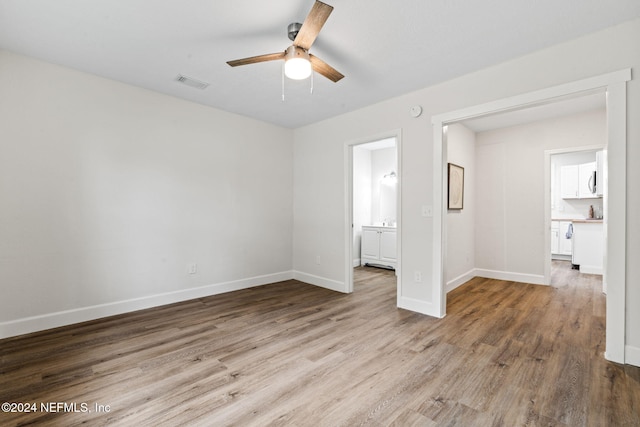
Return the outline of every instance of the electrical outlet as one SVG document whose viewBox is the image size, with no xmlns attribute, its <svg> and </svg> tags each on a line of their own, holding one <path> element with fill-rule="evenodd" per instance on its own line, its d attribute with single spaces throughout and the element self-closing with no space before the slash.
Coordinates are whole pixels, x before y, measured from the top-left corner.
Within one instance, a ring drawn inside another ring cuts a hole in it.
<svg viewBox="0 0 640 427">
<path fill-rule="evenodd" d="M 197 263 L 191 263 L 187 265 L 187 273 L 191 275 L 196 274 L 197 272 Z"/>
<path fill-rule="evenodd" d="M 321 264 L 321 258 L 318 254 L 316 257 L 316 264 L 319 265 Z"/>
<path fill-rule="evenodd" d="M 421 283 L 422 281 L 422 276 L 420 271 L 415 271 L 414 274 L 414 281 L 417 283 Z"/>
<path fill-rule="evenodd" d="M 423 206 L 422 207 L 422 216 L 425 217 L 433 217 L 433 208 L 434 207 L 425 205 Z"/>
</svg>

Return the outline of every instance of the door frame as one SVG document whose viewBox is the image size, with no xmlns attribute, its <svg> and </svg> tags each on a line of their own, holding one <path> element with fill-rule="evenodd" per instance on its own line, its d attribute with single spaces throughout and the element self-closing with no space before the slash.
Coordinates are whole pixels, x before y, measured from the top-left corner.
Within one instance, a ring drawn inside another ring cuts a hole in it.
<svg viewBox="0 0 640 427">
<path fill-rule="evenodd" d="M 396 145 L 397 166 L 396 209 L 397 252 L 396 277 L 397 296 L 399 297 L 400 293 L 401 275 L 401 264 L 402 260 L 401 253 L 401 240 L 402 214 L 401 210 L 402 178 L 402 134 L 401 129 L 396 129 L 376 135 L 345 142 L 344 146 L 345 196 L 345 249 L 346 257 L 345 264 L 346 292 L 351 294 L 354 290 L 353 277 L 353 240 L 354 236 L 353 223 L 353 148 L 356 146 L 374 142 L 385 139 L 394 138 Z"/>
<path fill-rule="evenodd" d="M 443 140 L 443 126 L 467 119 L 539 105 L 603 90 L 607 97 L 607 138 L 609 171 L 608 186 L 608 225 L 605 229 L 607 259 L 605 260 L 604 271 L 608 281 L 606 312 L 606 342 L 605 359 L 619 363 L 625 363 L 626 282 L 626 122 L 627 118 L 626 97 L 626 82 L 631 80 L 631 68 L 617 71 L 495 101 L 438 115 L 432 117 L 434 143 L 433 148 L 433 187 L 434 201 L 433 236 L 433 291 L 432 300 L 438 316 L 443 318 L 446 314 L 445 270 L 446 260 L 446 204 L 444 198 L 446 194 L 446 173 L 447 147 Z"/>
</svg>

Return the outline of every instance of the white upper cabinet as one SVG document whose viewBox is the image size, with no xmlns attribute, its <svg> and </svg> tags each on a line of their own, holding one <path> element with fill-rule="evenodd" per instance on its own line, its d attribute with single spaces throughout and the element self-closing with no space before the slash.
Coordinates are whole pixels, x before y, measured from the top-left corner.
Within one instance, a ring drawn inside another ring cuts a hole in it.
<svg viewBox="0 0 640 427">
<path fill-rule="evenodd" d="M 578 165 L 569 165 L 561 167 L 560 183 L 561 185 L 561 198 L 566 199 L 578 198 L 579 182 L 578 173 L 579 175 L 579 169 Z"/>
<path fill-rule="evenodd" d="M 560 170 L 560 180 L 561 198 L 566 199 L 575 199 L 596 198 L 603 196 L 597 193 L 597 176 L 596 172 L 597 166 L 596 162 L 591 162 L 578 165 L 570 165 L 562 166 Z"/>
</svg>

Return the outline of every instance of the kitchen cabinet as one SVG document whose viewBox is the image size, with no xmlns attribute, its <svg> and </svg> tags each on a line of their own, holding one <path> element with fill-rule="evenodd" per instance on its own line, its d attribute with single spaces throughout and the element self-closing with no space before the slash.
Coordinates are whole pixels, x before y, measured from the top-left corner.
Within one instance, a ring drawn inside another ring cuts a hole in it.
<svg viewBox="0 0 640 427">
<path fill-rule="evenodd" d="M 603 224 L 601 220 L 583 220 L 573 222 L 573 245 L 572 264 L 579 266 L 580 272 L 591 274 L 603 274 L 604 246 L 604 241 Z"/>
<path fill-rule="evenodd" d="M 564 255 L 572 255 L 572 237 L 566 238 L 567 234 L 571 225 L 571 221 L 559 221 L 559 254 Z"/>
<path fill-rule="evenodd" d="M 552 256 L 557 255 L 553 258 L 560 259 L 568 259 L 572 254 L 572 239 L 566 237 L 572 221 L 552 221 L 551 228 L 551 252 Z"/>
<path fill-rule="evenodd" d="M 397 262 L 397 231 L 395 227 L 369 226 L 362 226 L 361 251 L 361 265 L 369 265 L 395 269 Z"/>
<path fill-rule="evenodd" d="M 559 251 L 559 224 L 556 220 L 552 222 L 551 231 L 551 254 L 553 255 L 558 253 Z"/>
<path fill-rule="evenodd" d="M 566 199 L 578 198 L 579 190 L 579 165 L 567 165 L 561 167 L 560 181 L 561 193 L 561 198 Z"/>
<path fill-rule="evenodd" d="M 560 182 L 561 198 L 566 199 L 574 199 L 597 198 L 599 197 L 596 192 L 596 176 L 595 172 L 597 167 L 596 161 L 577 165 L 566 165 L 561 167 L 560 172 Z"/>
</svg>

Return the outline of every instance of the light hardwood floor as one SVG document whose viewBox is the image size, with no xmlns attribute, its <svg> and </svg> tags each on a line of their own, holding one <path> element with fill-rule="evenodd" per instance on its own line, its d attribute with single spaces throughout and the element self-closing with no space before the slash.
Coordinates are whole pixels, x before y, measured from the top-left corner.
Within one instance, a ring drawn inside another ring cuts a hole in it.
<svg viewBox="0 0 640 427">
<path fill-rule="evenodd" d="M 393 272 L 372 268 L 357 268 L 354 294 L 346 295 L 291 281 L 215 296 L 0 341 L 0 402 L 37 403 L 38 413 L 0 413 L 0 425 L 75 425 L 176 426 L 180 425 L 403 426 L 640 426 L 640 368 L 615 364 L 603 360 L 605 305 L 598 276 L 584 275 L 556 263 L 552 287 L 547 287 L 477 278 L 448 294 L 448 315 L 440 320 L 395 308 L 396 292 Z M 78 412 L 42 412 L 39 404 L 49 402 L 76 403 Z M 95 412 L 95 404 L 109 405 L 109 411 Z"/>
</svg>

